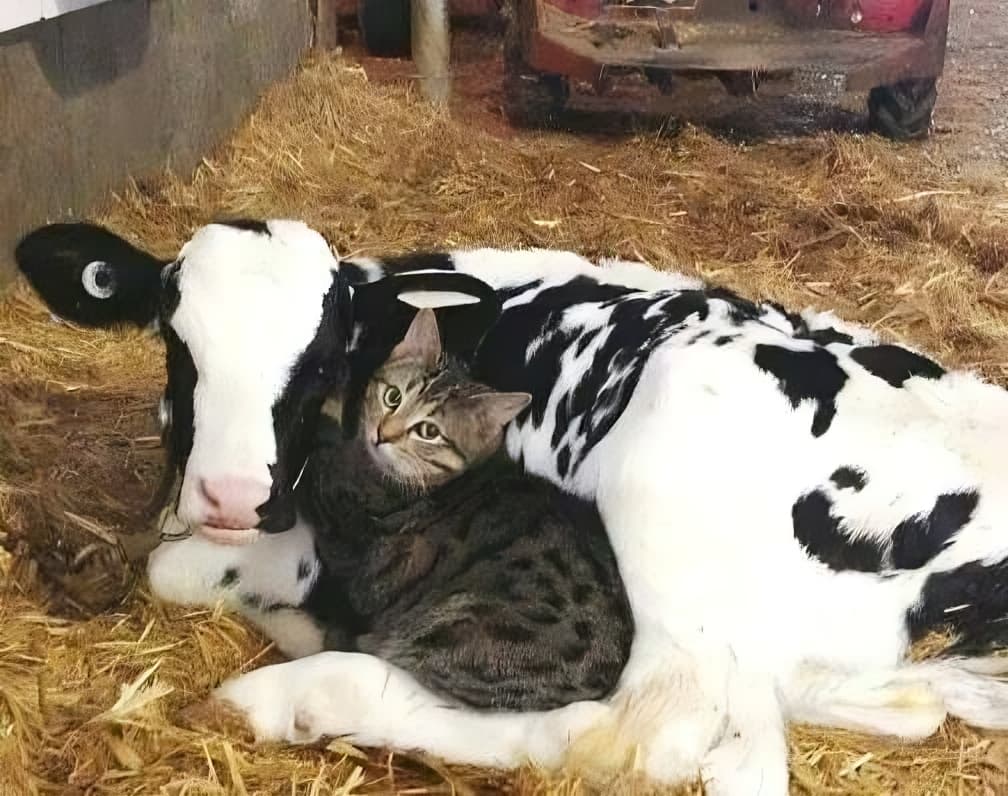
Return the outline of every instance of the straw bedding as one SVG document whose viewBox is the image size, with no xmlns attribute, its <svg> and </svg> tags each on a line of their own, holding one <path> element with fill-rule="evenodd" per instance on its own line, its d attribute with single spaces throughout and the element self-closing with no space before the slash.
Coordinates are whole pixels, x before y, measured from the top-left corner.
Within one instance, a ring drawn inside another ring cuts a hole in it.
<svg viewBox="0 0 1008 796">
<path fill-rule="evenodd" d="M 359 68 L 338 59 L 311 60 L 294 80 L 274 88 L 230 141 L 188 177 L 168 176 L 130 186 L 92 216 L 161 254 L 170 256 L 197 225 L 217 215 L 297 216 L 323 231 L 340 254 L 474 244 L 560 246 L 593 255 L 621 255 L 699 273 L 752 295 L 828 308 L 926 348 L 949 364 L 973 366 L 999 382 L 1008 380 L 1008 185 L 996 178 L 958 175 L 936 146 L 900 148 L 875 139 L 825 134 L 795 142 L 738 145 L 689 129 L 670 135 L 648 128 L 604 136 L 520 135 L 503 140 L 430 112 L 403 88 L 370 85 Z M 307 749 L 257 748 L 240 732 L 193 731 L 180 711 L 229 674 L 278 659 L 263 639 L 229 615 L 156 605 L 107 539 L 126 533 L 128 543 L 145 541 L 141 512 L 160 470 L 154 413 L 163 369 L 159 342 L 137 333 L 91 333 L 54 323 L 23 285 L 16 285 L 0 306 L 0 540 L 10 552 L 0 558 L 0 793 L 211 794 L 510 792 L 572 794 L 591 790 L 575 779 L 466 770 L 410 756 L 358 751 L 339 743 Z M 793 791 L 812 794 L 999 793 L 1008 785 L 1008 739 L 950 723 L 937 738 L 919 747 L 799 728 L 792 732 Z M 627 780 L 602 789 L 641 791 Z"/>
</svg>

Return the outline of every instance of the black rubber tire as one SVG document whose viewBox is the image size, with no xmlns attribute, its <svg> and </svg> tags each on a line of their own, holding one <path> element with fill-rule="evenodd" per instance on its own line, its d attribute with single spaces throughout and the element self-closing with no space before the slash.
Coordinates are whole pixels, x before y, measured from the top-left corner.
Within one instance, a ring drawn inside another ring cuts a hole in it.
<svg viewBox="0 0 1008 796">
<path fill-rule="evenodd" d="M 411 53 L 411 9 L 410 0 L 358 0 L 358 26 L 363 43 L 369 54 L 380 57 L 408 57 Z"/>
<path fill-rule="evenodd" d="M 868 101 L 869 123 L 872 130 L 888 138 L 895 140 L 912 140 L 926 138 L 930 131 L 934 106 L 937 98 L 936 80 L 932 78 L 901 81 L 897 84 L 876 87 L 871 90 Z"/>
<path fill-rule="evenodd" d="M 552 128 L 558 126 L 565 106 L 569 97 L 569 82 L 561 75 L 539 72 L 528 66 L 523 57 L 517 31 L 517 24 L 509 14 L 507 19 L 508 25 L 504 40 L 505 84 L 504 99 L 504 111 L 509 121 L 516 126 L 535 128 Z"/>
</svg>

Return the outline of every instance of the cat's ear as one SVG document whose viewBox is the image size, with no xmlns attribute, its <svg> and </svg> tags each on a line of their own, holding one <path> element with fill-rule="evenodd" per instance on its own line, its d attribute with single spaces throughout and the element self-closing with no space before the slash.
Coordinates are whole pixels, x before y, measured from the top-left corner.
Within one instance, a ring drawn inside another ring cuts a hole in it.
<svg viewBox="0 0 1008 796">
<path fill-rule="evenodd" d="M 489 392 L 472 396 L 466 399 L 469 404 L 469 410 L 479 418 L 482 425 L 487 428 L 503 428 L 531 403 L 532 397 L 529 393 L 516 392 L 512 393 Z"/>
<path fill-rule="evenodd" d="M 395 346 L 389 358 L 390 361 L 406 359 L 419 360 L 428 368 L 436 368 L 442 354 L 442 346 L 437 319 L 433 310 L 429 308 L 419 309 L 415 315 L 402 341 Z"/>
</svg>

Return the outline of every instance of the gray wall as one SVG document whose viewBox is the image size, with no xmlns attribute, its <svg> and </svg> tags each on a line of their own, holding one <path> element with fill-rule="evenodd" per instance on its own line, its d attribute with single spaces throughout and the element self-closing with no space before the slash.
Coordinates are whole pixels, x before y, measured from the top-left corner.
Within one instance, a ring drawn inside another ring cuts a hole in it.
<svg viewBox="0 0 1008 796">
<path fill-rule="evenodd" d="M 0 35 L 0 284 L 14 273 L 12 250 L 20 234 L 41 223 L 80 213 L 128 177 L 158 172 L 167 164 L 185 173 L 241 120 L 265 87 L 290 73 L 310 43 L 312 22 L 307 0 L 113 0 Z"/>
</svg>

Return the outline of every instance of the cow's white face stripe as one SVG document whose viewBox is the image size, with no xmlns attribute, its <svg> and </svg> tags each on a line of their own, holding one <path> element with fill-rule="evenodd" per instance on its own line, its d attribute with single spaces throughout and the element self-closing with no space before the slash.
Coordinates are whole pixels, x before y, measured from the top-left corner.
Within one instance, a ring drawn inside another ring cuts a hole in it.
<svg viewBox="0 0 1008 796">
<path fill-rule="evenodd" d="M 189 350 L 198 375 L 194 396 L 194 437 L 180 496 L 179 513 L 182 522 L 198 523 L 201 507 L 199 480 L 223 477 L 251 479 L 268 484 L 273 480 L 269 468 L 278 460 L 272 408 L 288 384 L 292 369 L 317 333 L 322 316 L 324 298 L 331 287 L 336 261 L 322 236 L 298 221 L 270 221 L 270 234 L 220 225 L 204 226 L 180 252 L 179 303 L 169 322 Z"/>
</svg>

